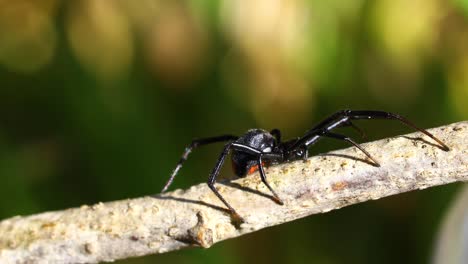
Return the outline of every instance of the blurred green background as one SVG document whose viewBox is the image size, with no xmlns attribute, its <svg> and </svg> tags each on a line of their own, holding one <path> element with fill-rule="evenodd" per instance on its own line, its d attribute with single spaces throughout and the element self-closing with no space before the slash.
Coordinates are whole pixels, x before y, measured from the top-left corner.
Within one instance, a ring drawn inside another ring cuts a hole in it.
<svg viewBox="0 0 468 264">
<path fill-rule="evenodd" d="M 193 0 L 189 1 L 161 0 L 68 0 L 0 0 L 0 219 L 112 200 L 149 195 L 159 192 L 191 138 L 229 133 L 240 134 L 252 127 L 280 128 L 286 138 L 298 136 L 328 114 L 343 108 L 385 110 L 400 113 L 422 127 L 432 127 L 468 119 L 468 0 L 378 0 L 374 1 L 260 0 Z M 171 263 L 423 263 L 429 262 L 438 226 L 458 187 L 450 185 L 369 202 L 321 215 L 317 215 L 217 244 L 209 249 L 193 249 L 115 262 L 120 264 Z M 173 188 L 184 188 L 196 183 L 205 182 L 221 149 L 221 144 L 201 149 L 193 154 L 174 183 Z M 393 121 L 363 121 L 358 124 L 366 130 L 370 140 L 411 132 Z M 316 153 L 347 146 L 338 142 L 324 140 L 310 151 Z M 227 168 L 222 175 L 227 178 L 234 176 Z"/>
</svg>

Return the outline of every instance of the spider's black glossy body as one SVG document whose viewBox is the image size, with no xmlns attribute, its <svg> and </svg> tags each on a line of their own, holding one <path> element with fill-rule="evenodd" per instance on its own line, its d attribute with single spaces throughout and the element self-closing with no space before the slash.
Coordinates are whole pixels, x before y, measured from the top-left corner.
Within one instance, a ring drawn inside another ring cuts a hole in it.
<svg viewBox="0 0 468 264">
<path fill-rule="evenodd" d="M 275 138 L 268 131 L 261 129 L 252 129 L 247 131 L 247 133 L 237 139 L 234 143 L 247 146 L 261 151 L 263 153 L 270 153 L 278 147 Z M 231 156 L 232 166 L 235 174 L 240 177 L 244 177 L 249 173 L 251 169 L 258 166 L 256 157 L 252 155 L 243 151 L 237 150 L 233 150 Z"/>
<path fill-rule="evenodd" d="M 243 177 L 258 170 L 262 181 L 266 185 L 273 195 L 274 200 L 279 204 L 283 204 L 282 200 L 278 196 L 268 183 L 264 170 L 264 165 L 287 162 L 299 159 L 307 159 L 308 155 L 308 148 L 324 137 L 336 139 L 348 142 L 359 149 L 372 161 L 375 166 L 380 166 L 378 162 L 364 149 L 357 143 L 349 137 L 339 134 L 330 131 L 336 128 L 349 126 L 357 130 L 363 136 L 362 131 L 351 122 L 352 120 L 365 119 L 392 119 L 397 120 L 412 128 L 421 132 L 428 136 L 438 143 L 441 149 L 448 151 L 449 149 L 443 142 L 424 129 L 419 128 L 402 116 L 389 112 L 365 110 L 364 111 L 342 110 L 330 116 L 309 130 L 301 137 L 282 142 L 281 138 L 281 134 L 279 130 L 275 129 L 269 132 L 262 129 L 250 129 L 243 135 L 239 137 L 231 135 L 225 135 L 195 140 L 187 147 L 179 162 L 167 183 L 161 192 L 165 192 L 180 169 L 183 163 L 194 148 L 203 145 L 220 142 L 227 142 L 224 147 L 208 179 L 208 185 L 217 196 L 229 209 L 232 215 L 239 220 L 243 220 L 221 195 L 214 186 L 215 181 L 223 164 L 227 156 L 231 153 L 231 158 L 234 171 L 239 177 Z"/>
<path fill-rule="evenodd" d="M 296 143 L 300 138 L 293 139 L 285 142 L 281 142 L 280 135 L 278 130 L 274 130 L 271 132 L 261 129 L 251 129 L 232 143 L 236 145 L 243 145 L 260 151 L 265 156 L 272 156 L 272 159 L 264 159 L 263 166 L 266 164 L 273 164 L 292 161 L 294 160 L 307 158 L 308 154 L 308 148 L 291 150 L 290 147 Z M 231 155 L 232 166 L 235 173 L 238 177 L 243 177 L 258 170 L 259 168 L 257 155 L 245 152 L 244 150 L 237 150 L 233 148 Z"/>
</svg>

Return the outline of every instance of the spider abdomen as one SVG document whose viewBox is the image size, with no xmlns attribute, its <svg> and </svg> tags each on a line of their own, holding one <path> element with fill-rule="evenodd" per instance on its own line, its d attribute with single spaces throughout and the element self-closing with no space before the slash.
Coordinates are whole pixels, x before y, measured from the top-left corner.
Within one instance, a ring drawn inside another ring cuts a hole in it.
<svg viewBox="0 0 468 264">
<path fill-rule="evenodd" d="M 235 174 L 239 177 L 245 177 L 245 176 L 254 172 L 259 169 L 258 168 L 258 166 L 257 161 L 247 154 L 239 152 L 233 152 L 231 156 L 232 167 Z M 258 169 L 253 169 L 251 168 L 256 168 L 255 167 Z"/>
</svg>

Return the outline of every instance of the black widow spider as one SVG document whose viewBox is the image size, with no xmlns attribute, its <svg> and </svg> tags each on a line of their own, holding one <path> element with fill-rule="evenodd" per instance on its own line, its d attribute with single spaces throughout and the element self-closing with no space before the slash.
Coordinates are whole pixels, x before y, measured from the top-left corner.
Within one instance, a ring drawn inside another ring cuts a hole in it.
<svg viewBox="0 0 468 264">
<path fill-rule="evenodd" d="M 271 192 L 275 201 L 282 206 L 283 202 L 269 184 L 266 178 L 264 168 L 265 165 L 282 163 L 301 159 L 306 160 L 308 157 L 308 148 L 314 144 L 323 137 L 326 137 L 345 141 L 356 147 L 361 151 L 372 161 L 375 166 L 379 167 L 380 165 L 368 152 L 352 139 L 344 135 L 330 132 L 333 128 L 350 126 L 359 132 L 364 137 L 363 132 L 351 122 L 351 120 L 366 119 L 391 119 L 398 120 L 410 127 L 425 134 L 437 142 L 444 151 L 448 151 L 449 147 L 440 140 L 426 130 L 416 126 L 405 118 L 399 115 L 389 112 L 365 110 L 360 111 L 346 110 L 342 110 L 333 114 L 306 132 L 304 136 L 286 141 L 281 141 L 281 133 L 277 128 L 269 132 L 262 129 L 251 129 L 241 136 L 225 135 L 193 140 L 191 144 L 186 148 L 181 158 L 162 191 L 162 193 L 166 191 L 173 181 L 178 172 L 192 150 L 199 146 L 220 142 L 228 142 L 224 147 L 210 175 L 207 184 L 214 193 L 225 205 L 229 210 L 233 218 L 237 220 L 243 221 L 239 214 L 235 210 L 221 195 L 214 186 L 215 181 L 221 168 L 230 152 L 232 152 L 231 158 L 234 171 L 237 176 L 243 177 L 258 170 L 262 181 Z"/>
</svg>

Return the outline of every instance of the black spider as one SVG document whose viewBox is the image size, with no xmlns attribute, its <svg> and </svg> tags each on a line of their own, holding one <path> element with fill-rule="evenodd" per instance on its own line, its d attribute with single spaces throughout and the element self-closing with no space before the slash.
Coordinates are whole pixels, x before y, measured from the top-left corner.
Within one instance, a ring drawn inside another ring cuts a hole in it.
<svg viewBox="0 0 468 264">
<path fill-rule="evenodd" d="M 232 152 L 231 157 L 234 171 L 239 177 L 243 177 L 258 170 L 262 181 L 266 185 L 273 195 L 275 201 L 282 205 L 282 201 L 269 184 L 265 176 L 264 167 L 265 164 L 276 164 L 295 160 L 308 158 L 308 148 L 323 137 L 326 137 L 346 141 L 359 149 L 378 167 L 381 165 L 364 149 L 357 143 L 349 137 L 339 134 L 330 132 L 333 128 L 350 126 L 363 135 L 362 131 L 351 122 L 351 120 L 360 119 L 393 119 L 398 120 L 410 127 L 425 134 L 437 142 L 444 151 L 450 150 L 443 142 L 424 129 L 419 128 L 402 116 L 393 113 L 381 111 L 371 111 L 367 110 L 363 111 L 343 110 L 335 113 L 324 120 L 311 129 L 306 132 L 304 136 L 286 141 L 281 141 L 281 134 L 279 130 L 275 129 L 269 132 L 262 129 L 250 129 L 243 135 L 239 137 L 231 135 L 225 135 L 194 140 L 185 150 L 181 158 L 162 191 L 165 192 L 173 181 L 183 163 L 194 148 L 203 145 L 220 142 L 228 142 L 224 147 L 208 179 L 208 185 L 218 198 L 224 203 L 231 213 L 232 217 L 237 220 L 244 221 L 234 209 L 221 195 L 214 186 L 215 181 L 224 162 L 229 153 Z"/>
</svg>

